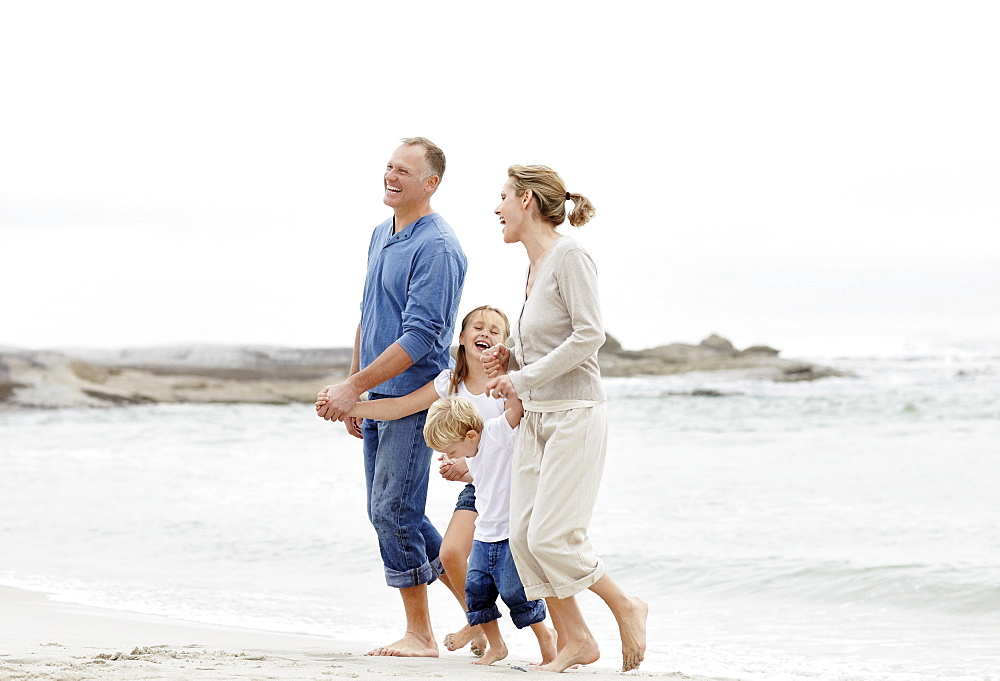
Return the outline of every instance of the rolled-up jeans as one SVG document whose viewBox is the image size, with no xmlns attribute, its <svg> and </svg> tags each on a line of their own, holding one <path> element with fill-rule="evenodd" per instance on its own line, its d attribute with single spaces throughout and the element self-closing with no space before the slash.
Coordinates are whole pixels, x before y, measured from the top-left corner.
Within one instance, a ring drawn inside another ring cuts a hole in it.
<svg viewBox="0 0 1000 681">
<path fill-rule="evenodd" d="M 441 536 L 425 514 L 432 450 L 424 443 L 423 432 L 427 411 L 421 412 L 393 421 L 364 420 L 362 428 L 369 518 L 377 533 L 387 584 L 398 589 L 434 582 L 443 571 L 439 556 Z M 369 393 L 369 399 L 380 399 L 388 396 Z"/>
</svg>

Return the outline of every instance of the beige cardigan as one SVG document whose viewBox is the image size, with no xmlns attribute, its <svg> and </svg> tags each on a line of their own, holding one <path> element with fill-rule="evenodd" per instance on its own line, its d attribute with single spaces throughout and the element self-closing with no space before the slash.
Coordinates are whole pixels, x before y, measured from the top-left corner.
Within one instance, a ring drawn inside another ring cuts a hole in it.
<svg viewBox="0 0 1000 681">
<path fill-rule="evenodd" d="M 602 401 L 606 398 L 596 354 L 605 340 L 598 293 L 596 268 L 589 254 L 571 237 L 563 236 L 555 242 L 537 274 L 531 293 L 526 299 L 513 333 L 515 343 L 511 366 L 510 379 L 521 400 L 534 402 L 574 400 L 583 401 Z"/>
</svg>

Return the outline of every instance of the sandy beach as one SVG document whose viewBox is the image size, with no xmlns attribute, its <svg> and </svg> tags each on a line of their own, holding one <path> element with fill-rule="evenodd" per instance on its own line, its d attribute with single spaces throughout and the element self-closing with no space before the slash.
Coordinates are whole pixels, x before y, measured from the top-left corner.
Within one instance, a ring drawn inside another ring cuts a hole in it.
<svg viewBox="0 0 1000 681">
<path fill-rule="evenodd" d="M 347 641 L 321 637 L 209 626 L 163 618 L 85 607 L 53 601 L 43 594 L 0 587 L 0 679 L 58 679 L 62 681 L 80 681 L 88 679 L 158 679 L 179 681 L 189 679 L 270 679 L 293 680 L 341 678 L 413 680 L 434 679 L 481 679 L 518 675 L 529 670 L 529 660 L 508 659 L 488 667 L 473 665 L 469 650 L 449 652 L 442 649 L 442 658 L 430 659 L 376 658 L 364 654 L 375 642 Z M 566 673 L 597 680 L 623 677 L 612 665 L 619 662 L 617 651 L 607 651 L 607 661 Z M 645 673 L 641 669 L 626 676 L 649 678 L 693 678 L 677 674 Z"/>
</svg>

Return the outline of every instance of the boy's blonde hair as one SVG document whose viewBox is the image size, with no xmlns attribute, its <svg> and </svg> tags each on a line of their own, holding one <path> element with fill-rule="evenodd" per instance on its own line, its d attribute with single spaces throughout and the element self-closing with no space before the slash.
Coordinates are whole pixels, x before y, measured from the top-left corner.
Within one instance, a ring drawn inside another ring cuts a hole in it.
<svg viewBox="0 0 1000 681">
<path fill-rule="evenodd" d="M 429 409 L 423 433 L 426 444 L 436 451 L 441 451 L 444 447 L 463 441 L 470 430 L 481 433 L 483 429 L 483 419 L 473 402 L 467 398 L 455 396 L 449 396 L 437 399 Z"/>
</svg>

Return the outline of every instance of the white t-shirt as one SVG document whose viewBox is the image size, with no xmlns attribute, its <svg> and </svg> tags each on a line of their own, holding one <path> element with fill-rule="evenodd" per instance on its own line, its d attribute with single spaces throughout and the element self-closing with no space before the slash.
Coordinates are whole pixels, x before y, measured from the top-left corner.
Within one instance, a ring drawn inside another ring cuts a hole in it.
<svg viewBox="0 0 1000 681">
<path fill-rule="evenodd" d="M 476 509 L 478 513 L 475 523 L 474 539 L 485 542 L 500 541 L 509 538 L 509 526 L 511 479 L 511 468 L 517 429 L 511 427 L 504 414 L 485 421 L 476 456 L 466 459 L 476 490 Z"/>
<path fill-rule="evenodd" d="M 464 382 L 459 383 L 457 395 L 472 400 L 484 421 L 494 418 L 504 413 L 504 399 L 489 397 L 484 393 L 477 395 L 470 393 Z M 437 394 L 442 398 L 454 393 L 449 393 L 452 374 L 452 369 L 445 369 L 435 378 L 434 385 Z"/>
</svg>

